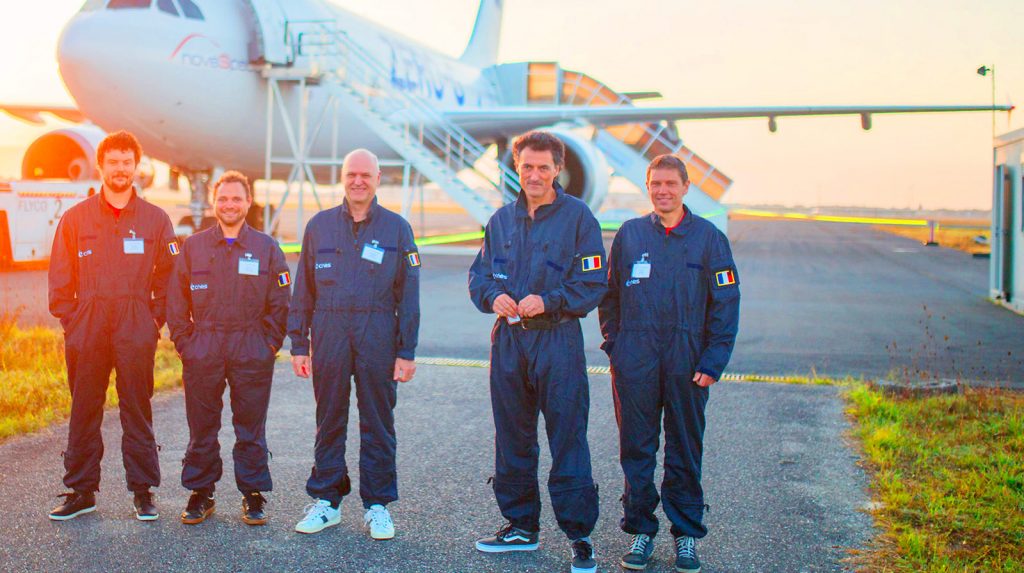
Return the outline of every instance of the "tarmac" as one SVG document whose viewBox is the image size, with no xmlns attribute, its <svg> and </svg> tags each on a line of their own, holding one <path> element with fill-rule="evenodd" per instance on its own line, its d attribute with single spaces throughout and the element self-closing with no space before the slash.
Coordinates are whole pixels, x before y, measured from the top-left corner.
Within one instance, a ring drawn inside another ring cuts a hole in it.
<svg viewBox="0 0 1024 573">
<path fill-rule="evenodd" d="M 497 531 L 502 521 L 486 478 L 493 474 L 493 436 L 486 368 L 421 366 L 415 380 L 400 387 L 397 411 L 399 501 L 389 505 L 399 533 L 391 542 L 372 541 L 362 529 L 362 507 L 357 494 L 344 499 L 342 525 L 311 536 L 292 532 L 309 499 L 303 490 L 312 460 L 314 402 L 309 382 L 294 377 L 285 361 L 278 364 L 268 420 L 268 439 L 275 490 L 267 495 L 270 523 L 255 528 L 240 522 L 240 499 L 232 478 L 230 417 L 226 413 L 221 438 L 226 471 L 217 491 L 217 513 L 201 526 L 185 526 L 176 519 L 190 493 L 179 485 L 180 464 L 188 439 L 180 391 L 161 395 L 154 400 L 154 419 L 164 483 L 155 498 L 162 517 L 151 524 L 135 521 L 119 458 L 119 423 L 115 412 L 108 412 L 102 429 L 107 446 L 97 512 L 62 523 L 50 522 L 45 514 L 58 500 L 66 424 L 0 446 L 0 499 L 9 500 L 0 516 L 0 571 L 179 571 L 542 572 L 568 571 L 569 542 L 556 527 L 544 486 L 550 458 L 543 446 L 540 474 L 543 507 L 540 551 L 499 556 L 477 553 L 472 544 L 477 537 Z M 722 382 L 714 387 L 708 409 L 704 470 L 709 535 L 697 545 L 707 572 L 842 571 L 848 548 L 862 547 L 872 534 L 871 518 L 860 510 L 868 503 L 865 477 L 844 438 L 848 427 L 837 387 Z M 592 403 L 589 434 L 595 480 L 600 485 L 601 515 L 594 536 L 600 571 L 615 571 L 630 538 L 618 529 L 622 483 L 609 376 L 591 375 Z M 672 571 L 672 544 L 666 528 L 656 539 L 654 572 Z M 358 468 L 357 416 L 353 407 L 349 431 L 349 467 Z M 357 491 L 358 470 L 352 469 L 353 491 Z"/>
<path fill-rule="evenodd" d="M 58 502 L 65 424 L 0 445 L 0 498 L 9 502 L 0 514 L 0 571 L 100 570 L 453 572 L 568 571 L 569 544 L 556 528 L 545 493 L 540 552 L 502 556 L 484 555 L 473 550 L 473 540 L 496 530 L 502 522 L 486 480 L 493 472 L 493 436 L 486 368 L 422 364 L 415 380 L 400 387 L 397 411 L 400 500 L 391 506 L 399 532 L 395 541 L 373 542 L 361 529 L 362 506 L 353 496 L 345 500 L 342 525 L 308 537 L 291 531 L 309 500 L 303 489 L 312 461 L 314 403 L 309 382 L 294 377 L 283 359 L 277 370 L 267 429 L 276 490 L 269 494 L 270 525 L 256 529 L 240 523 L 240 496 L 233 490 L 229 412 L 221 436 L 226 457 L 216 516 L 200 526 L 184 526 L 176 520 L 189 495 L 177 481 L 188 437 L 181 392 L 168 392 L 153 400 L 164 485 L 157 492 L 161 520 L 146 524 L 134 520 L 119 458 L 118 417 L 110 411 L 103 426 L 107 452 L 98 512 L 64 523 L 49 522 L 45 513 Z M 1019 387 L 1024 381 L 1019 336 L 1024 319 L 985 300 L 987 263 L 948 249 L 932 248 L 863 227 L 801 222 L 733 221 L 730 229 L 743 295 L 740 335 L 729 372 L 736 374 L 808 374 L 875 377 L 902 371 L 1002 382 Z M 721 381 L 712 388 L 705 446 L 704 478 L 709 534 L 698 546 L 706 572 L 785 571 L 843 571 L 849 551 L 864 547 L 875 533 L 866 509 L 870 501 L 838 387 Z M 418 357 L 487 360 L 492 317 L 476 312 L 466 295 L 466 272 L 472 257 L 424 252 L 421 290 L 423 316 Z M 629 538 L 618 529 L 622 482 L 608 375 L 592 374 L 590 435 L 595 479 L 601 487 L 601 517 L 594 535 L 600 571 L 615 571 Z M 45 324 L 45 272 L 0 274 L 0 302 L 20 301 L 22 317 L 38 316 Z M 583 320 L 588 364 L 605 366 L 595 314 Z M 671 541 L 665 534 L 657 538 L 653 571 L 672 571 Z M 349 438 L 349 467 L 357 468 L 357 443 Z M 547 448 L 542 447 L 541 485 L 548 469 Z M 352 412 L 349 436 L 358 436 L 357 416 Z"/>
</svg>

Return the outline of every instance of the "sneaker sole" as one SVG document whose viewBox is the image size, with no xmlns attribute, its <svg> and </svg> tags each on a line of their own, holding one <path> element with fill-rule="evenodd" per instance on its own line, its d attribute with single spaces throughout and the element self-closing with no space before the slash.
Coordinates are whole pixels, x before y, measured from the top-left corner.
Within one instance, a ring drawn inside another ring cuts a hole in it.
<svg viewBox="0 0 1024 573">
<path fill-rule="evenodd" d="M 594 567 L 586 568 L 578 568 L 574 566 L 571 566 L 571 573 L 596 573 L 597 569 L 596 564 Z"/>
<path fill-rule="evenodd" d="M 482 544 L 478 541 L 475 545 L 477 550 L 486 553 L 500 553 L 520 551 L 534 551 L 538 549 L 540 543 L 511 545 L 503 546 L 494 546 Z"/>
<path fill-rule="evenodd" d="M 70 520 L 81 515 L 93 512 L 96 509 L 96 505 L 90 507 L 82 509 L 72 514 L 61 516 L 50 514 L 48 516 L 50 520 L 59 521 L 65 521 Z"/>
<path fill-rule="evenodd" d="M 395 537 L 395 533 L 391 532 L 390 534 L 375 534 L 372 532 L 368 533 L 372 539 L 380 541 L 384 541 L 391 540 Z"/>
<path fill-rule="evenodd" d="M 213 515 L 215 511 L 215 507 L 208 508 L 208 510 L 204 512 L 200 518 L 187 518 L 184 516 L 181 517 L 181 523 L 188 525 L 194 525 L 199 524 L 206 520 L 209 517 Z"/>
<path fill-rule="evenodd" d="M 136 519 L 140 521 L 154 521 L 158 519 L 159 518 L 159 514 L 153 515 L 142 515 L 136 514 Z"/>
<path fill-rule="evenodd" d="M 300 529 L 298 525 L 295 527 L 295 531 L 299 533 L 306 534 L 311 534 L 318 533 L 329 527 L 335 526 L 340 524 L 341 520 L 340 516 L 335 520 L 331 520 L 325 523 L 314 529 L 306 530 Z"/>
<path fill-rule="evenodd" d="M 241 520 L 246 524 L 252 526 L 258 526 L 265 525 L 269 520 L 265 517 L 261 519 L 255 519 L 249 518 L 243 514 Z"/>
<path fill-rule="evenodd" d="M 701 569 L 700 567 L 696 568 L 697 569 L 682 568 L 676 567 L 675 570 L 678 573 L 700 573 Z"/>
<path fill-rule="evenodd" d="M 625 569 L 630 570 L 637 571 L 641 571 L 646 569 L 648 565 L 646 564 L 642 565 L 634 564 L 630 564 L 624 561 L 625 560 L 620 560 L 620 566 Z"/>
</svg>

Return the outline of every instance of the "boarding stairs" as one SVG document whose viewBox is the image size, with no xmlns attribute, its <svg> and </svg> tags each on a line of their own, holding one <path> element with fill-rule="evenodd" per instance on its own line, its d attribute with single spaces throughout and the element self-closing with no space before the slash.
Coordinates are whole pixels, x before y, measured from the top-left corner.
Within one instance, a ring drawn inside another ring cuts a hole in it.
<svg viewBox="0 0 1024 573">
<path fill-rule="evenodd" d="M 294 49 L 297 62 L 324 62 L 318 81 L 332 83 L 337 89 L 333 91 L 345 107 L 420 173 L 439 186 L 483 226 L 494 212 L 502 204 L 514 201 L 520 191 L 517 175 L 464 130 L 448 120 L 437 110 L 417 95 L 388 87 L 391 81 L 389 69 L 331 21 L 289 22 L 289 37 Z M 464 177 L 473 179 L 476 185 L 465 182 Z"/>
<path fill-rule="evenodd" d="M 732 184 L 732 180 L 683 144 L 672 121 L 654 123 L 634 123 L 594 129 L 592 142 L 600 149 L 616 173 L 631 182 L 642 192 L 646 190 L 646 168 L 653 158 L 662 154 L 674 154 L 686 164 L 691 183 L 685 202 L 694 212 L 710 220 L 724 231 L 727 224 L 727 211 L 719 201 Z M 551 62 L 529 62 L 527 66 L 527 103 L 549 104 L 556 101 L 559 105 L 582 106 L 633 106 L 634 102 L 629 96 L 618 92 L 589 75 L 564 69 Z"/>
</svg>

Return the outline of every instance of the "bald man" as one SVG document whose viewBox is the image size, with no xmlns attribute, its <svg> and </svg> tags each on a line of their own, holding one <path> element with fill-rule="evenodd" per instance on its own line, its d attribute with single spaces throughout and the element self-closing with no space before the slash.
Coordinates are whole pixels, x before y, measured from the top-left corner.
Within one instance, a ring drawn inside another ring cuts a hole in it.
<svg viewBox="0 0 1024 573">
<path fill-rule="evenodd" d="M 381 175 L 377 158 L 367 150 L 355 150 L 345 157 L 342 172 L 345 195 L 343 205 L 315 214 L 306 227 L 288 322 L 293 371 L 301 378 L 312 377 L 316 406 L 315 464 L 307 483 L 307 493 L 314 499 L 295 531 L 312 534 L 339 523 L 341 499 L 351 491 L 345 456 L 350 392 L 354 378 L 360 421 L 360 493 L 365 511 L 364 522 L 373 539 L 392 539 L 396 530 L 386 504 L 398 499 L 395 458 L 396 438 L 393 413 L 397 396 L 397 382 L 410 382 L 415 372 L 414 358 L 419 326 L 419 259 L 410 225 L 397 214 L 380 206 L 375 198 Z"/>
</svg>

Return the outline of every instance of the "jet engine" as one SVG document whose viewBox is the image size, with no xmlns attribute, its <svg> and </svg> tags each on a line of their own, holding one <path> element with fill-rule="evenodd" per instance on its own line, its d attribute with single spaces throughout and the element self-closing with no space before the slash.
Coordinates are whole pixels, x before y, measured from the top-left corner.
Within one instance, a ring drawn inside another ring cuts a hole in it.
<svg viewBox="0 0 1024 573">
<path fill-rule="evenodd" d="M 100 176 L 96 168 L 96 149 L 107 133 L 97 127 L 85 125 L 61 129 L 49 132 L 34 140 L 26 150 L 22 163 L 22 180 L 63 180 L 78 181 L 99 180 Z M 140 188 L 144 189 L 152 185 L 154 176 L 154 167 L 149 157 L 143 156 L 139 162 L 135 179 Z"/>
<path fill-rule="evenodd" d="M 597 213 L 606 197 L 608 192 L 611 171 L 603 154 L 587 137 L 567 129 L 556 128 L 548 130 L 564 142 L 566 149 L 565 164 L 558 180 L 567 193 L 583 200 L 593 212 Z"/>
</svg>

